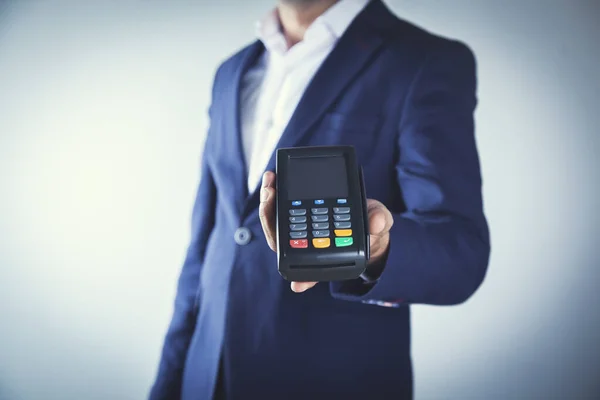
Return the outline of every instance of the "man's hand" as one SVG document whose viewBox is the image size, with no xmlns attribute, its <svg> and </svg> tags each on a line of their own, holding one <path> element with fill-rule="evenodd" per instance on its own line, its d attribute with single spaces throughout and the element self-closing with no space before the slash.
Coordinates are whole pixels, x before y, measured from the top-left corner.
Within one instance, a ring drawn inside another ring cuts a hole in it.
<svg viewBox="0 0 600 400">
<path fill-rule="evenodd" d="M 389 232 L 393 224 L 393 218 L 390 212 L 383 204 L 376 200 L 368 199 L 367 203 L 369 223 L 370 239 L 370 256 L 369 264 L 378 262 L 384 257 L 388 250 L 390 238 Z M 263 230 L 269 246 L 274 251 L 276 251 L 275 204 L 275 174 L 269 171 L 263 175 L 262 184 L 260 195 L 260 202 L 259 215 Z M 311 288 L 317 284 L 317 282 L 292 282 L 291 287 L 292 291 L 299 293 Z"/>
</svg>

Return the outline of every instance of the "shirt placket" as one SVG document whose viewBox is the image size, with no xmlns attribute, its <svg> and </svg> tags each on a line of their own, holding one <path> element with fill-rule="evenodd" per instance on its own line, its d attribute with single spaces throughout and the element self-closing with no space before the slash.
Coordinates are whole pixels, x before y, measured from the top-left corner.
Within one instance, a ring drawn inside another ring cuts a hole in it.
<svg viewBox="0 0 600 400">
<path fill-rule="evenodd" d="M 252 191 L 258 182 L 279 139 L 280 133 L 276 130 L 280 129 L 276 117 L 276 112 L 285 94 L 282 93 L 286 81 L 285 56 L 278 55 L 271 58 L 268 72 L 264 84 L 264 89 L 261 95 L 259 109 L 258 113 L 260 117 L 256 120 L 256 138 L 254 142 L 251 161 L 250 176 L 253 177 Z"/>
</svg>

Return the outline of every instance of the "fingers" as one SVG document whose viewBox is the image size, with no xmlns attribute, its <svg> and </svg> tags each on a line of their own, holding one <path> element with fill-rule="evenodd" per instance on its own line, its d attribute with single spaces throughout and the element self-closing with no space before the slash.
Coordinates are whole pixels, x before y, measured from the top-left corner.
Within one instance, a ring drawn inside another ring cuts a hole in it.
<svg viewBox="0 0 600 400">
<path fill-rule="evenodd" d="M 313 287 L 318 283 L 316 282 L 292 282 L 291 285 L 291 290 L 296 293 L 301 293 Z"/>
<path fill-rule="evenodd" d="M 389 244 L 389 232 L 393 224 L 393 217 L 389 210 L 380 202 L 372 199 L 368 199 L 367 204 L 369 223 L 371 253 L 372 259 L 377 257 L 381 254 L 385 253 Z M 276 244 L 275 211 L 275 173 L 268 171 L 263 176 L 260 192 L 260 198 L 259 215 L 261 223 L 268 245 L 273 251 L 277 250 Z M 291 282 L 291 290 L 296 293 L 301 293 L 315 286 L 318 282 Z"/>
<path fill-rule="evenodd" d="M 369 217 L 370 249 L 372 259 L 376 259 L 387 251 L 389 244 L 389 232 L 393 224 L 393 217 L 389 210 L 380 202 L 369 198 L 367 205 Z"/>
<path fill-rule="evenodd" d="M 276 251 L 275 207 L 275 174 L 269 170 L 263 176 L 260 192 L 260 196 L 259 215 L 263 231 L 265 235 L 268 244 L 272 251 Z"/>
<path fill-rule="evenodd" d="M 373 199 L 367 199 L 367 207 L 369 219 L 369 234 L 375 236 L 383 236 L 389 233 L 390 230 L 393 225 L 393 217 L 390 211 L 380 202 Z"/>
</svg>

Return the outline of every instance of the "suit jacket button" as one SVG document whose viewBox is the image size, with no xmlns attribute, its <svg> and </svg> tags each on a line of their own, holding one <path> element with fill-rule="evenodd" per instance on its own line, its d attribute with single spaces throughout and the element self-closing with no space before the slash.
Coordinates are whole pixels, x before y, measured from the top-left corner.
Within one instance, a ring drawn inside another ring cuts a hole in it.
<svg viewBox="0 0 600 400">
<path fill-rule="evenodd" d="M 239 245 L 246 245 L 251 241 L 252 237 L 251 231 L 248 228 L 244 227 L 240 227 L 235 231 L 234 238 L 235 242 Z"/>
</svg>

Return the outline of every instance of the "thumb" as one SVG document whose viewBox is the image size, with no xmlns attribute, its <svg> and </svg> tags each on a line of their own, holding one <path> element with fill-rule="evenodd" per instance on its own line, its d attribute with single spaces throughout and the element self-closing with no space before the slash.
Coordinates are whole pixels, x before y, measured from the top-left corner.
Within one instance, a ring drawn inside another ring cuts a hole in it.
<svg viewBox="0 0 600 400">
<path fill-rule="evenodd" d="M 388 209 L 380 202 L 376 200 L 369 199 L 367 203 L 369 222 L 369 232 L 371 235 L 380 236 L 387 234 L 390 230 L 393 224 L 393 219 L 392 215 Z"/>
</svg>

